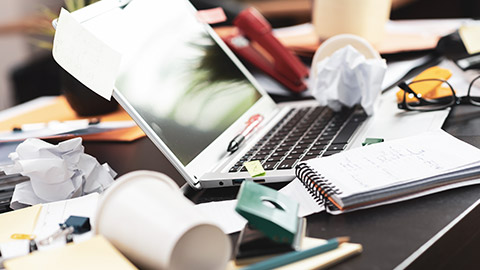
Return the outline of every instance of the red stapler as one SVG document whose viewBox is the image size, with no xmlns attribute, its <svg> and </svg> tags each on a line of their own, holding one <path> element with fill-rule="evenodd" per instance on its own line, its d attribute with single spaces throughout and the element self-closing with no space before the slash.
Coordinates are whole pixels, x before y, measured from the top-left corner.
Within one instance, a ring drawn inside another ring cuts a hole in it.
<svg viewBox="0 0 480 270">
<path fill-rule="evenodd" d="M 249 8 L 244 10 L 234 19 L 233 23 L 237 28 L 237 33 L 222 37 L 225 42 L 239 57 L 249 62 L 287 87 L 292 91 L 297 93 L 301 92 L 307 88 L 304 80 L 308 75 L 309 71 L 303 63 L 276 38 L 273 36 L 271 26 L 261 14 L 253 8 Z"/>
</svg>

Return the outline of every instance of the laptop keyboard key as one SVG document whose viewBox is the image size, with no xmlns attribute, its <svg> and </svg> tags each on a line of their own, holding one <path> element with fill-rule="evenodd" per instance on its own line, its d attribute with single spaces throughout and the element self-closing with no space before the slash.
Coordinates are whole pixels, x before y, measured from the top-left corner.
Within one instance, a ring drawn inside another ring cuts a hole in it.
<svg viewBox="0 0 480 270">
<path fill-rule="evenodd" d="M 269 161 L 265 162 L 262 166 L 264 170 L 272 170 L 274 169 L 276 164 L 278 163 L 277 161 L 271 162 L 267 162 Z"/>
<path fill-rule="evenodd" d="M 280 164 L 277 169 L 291 169 L 295 163 L 296 161 L 296 159 L 287 159 L 280 163 Z"/>
<path fill-rule="evenodd" d="M 341 150 L 333 150 L 329 151 L 327 151 L 321 156 L 328 156 L 341 152 Z"/>
<path fill-rule="evenodd" d="M 338 151 L 338 150 L 340 151 L 344 149 L 348 145 L 346 144 L 332 144 L 328 147 L 327 151 Z"/>
</svg>

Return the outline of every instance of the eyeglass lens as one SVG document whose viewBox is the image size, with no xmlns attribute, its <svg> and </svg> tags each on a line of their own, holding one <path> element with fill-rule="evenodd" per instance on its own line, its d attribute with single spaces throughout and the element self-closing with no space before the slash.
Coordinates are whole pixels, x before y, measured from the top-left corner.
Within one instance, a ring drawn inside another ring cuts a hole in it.
<svg viewBox="0 0 480 270">
<path fill-rule="evenodd" d="M 417 99 L 414 94 L 406 93 L 405 96 L 406 107 L 411 110 L 427 110 L 425 111 L 442 109 L 454 105 L 456 100 L 455 93 L 452 87 L 445 81 L 437 79 L 429 79 L 425 80 L 414 81 L 408 85 L 421 99 Z"/>
</svg>

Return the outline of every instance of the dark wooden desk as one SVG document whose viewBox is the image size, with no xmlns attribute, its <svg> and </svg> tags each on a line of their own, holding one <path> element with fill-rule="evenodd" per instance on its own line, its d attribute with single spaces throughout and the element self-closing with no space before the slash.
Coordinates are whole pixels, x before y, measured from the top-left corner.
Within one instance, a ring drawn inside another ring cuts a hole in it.
<svg viewBox="0 0 480 270">
<path fill-rule="evenodd" d="M 408 201 L 336 216 L 332 216 L 325 213 L 308 216 L 307 235 L 315 237 L 326 238 L 344 235 L 350 236 L 353 242 L 362 243 L 364 250 L 362 254 L 337 265 L 334 269 L 391 269 L 395 267 L 417 269 L 444 269 L 477 268 L 480 262 L 480 258 L 477 254 L 480 249 L 480 209 L 477 205 L 477 201 L 480 197 L 480 185 L 476 185 L 443 192 Z M 146 169 L 164 172 L 174 179 L 180 186 L 186 183 L 176 170 L 146 137 L 133 143 L 107 143 L 85 142 L 86 152 L 98 158 L 99 162 L 108 162 L 120 175 L 133 170 Z M 453 110 L 443 128 L 463 140 L 480 147 L 480 113 L 480 109 L 472 106 L 459 106 Z M 197 202 L 234 198 L 237 191 L 236 187 L 198 191 L 189 190 L 186 196 Z M 236 233 L 231 238 L 236 241 Z"/>
</svg>

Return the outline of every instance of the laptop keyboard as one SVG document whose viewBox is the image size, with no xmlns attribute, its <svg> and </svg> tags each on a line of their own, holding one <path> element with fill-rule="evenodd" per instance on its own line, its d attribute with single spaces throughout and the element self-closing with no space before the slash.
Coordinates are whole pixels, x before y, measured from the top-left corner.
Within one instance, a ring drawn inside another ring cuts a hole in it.
<svg viewBox="0 0 480 270">
<path fill-rule="evenodd" d="M 278 123 L 253 147 L 230 168 L 229 172 L 247 171 L 243 164 L 248 161 L 259 160 L 265 170 L 281 170 L 292 169 L 298 162 L 313 158 L 331 155 L 340 152 L 346 148 L 350 138 L 366 117 L 362 110 L 349 109 L 345 109 L 340 112 L 334 112 L 327 107 L 310 107 L 305 108 L 291 109 L 282 120 Z"/>
</svg>

